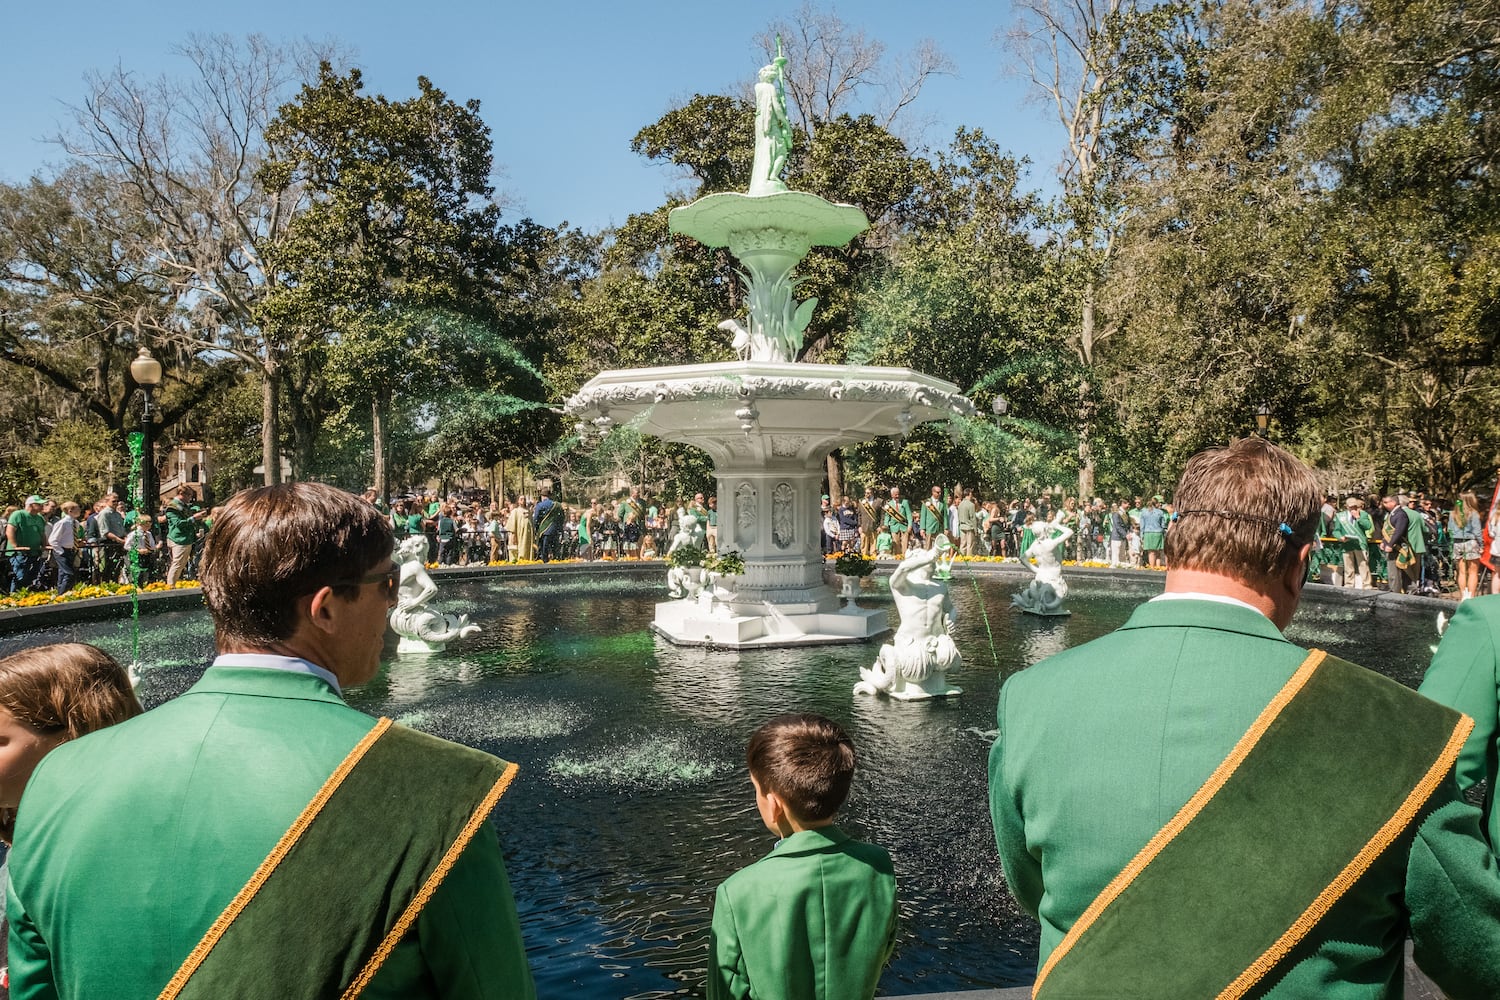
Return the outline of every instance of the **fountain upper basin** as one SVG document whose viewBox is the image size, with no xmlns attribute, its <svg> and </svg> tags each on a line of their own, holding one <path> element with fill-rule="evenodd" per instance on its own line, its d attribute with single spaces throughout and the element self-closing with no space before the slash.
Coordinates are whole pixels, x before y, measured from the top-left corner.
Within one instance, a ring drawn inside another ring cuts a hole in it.
<svg viewBox="0 0 1500 1000">
<path fill-rule="evenodd" d="M 718 469 L 745 467 L 768 468 L 821 461 L 833 448 L 886 435 L 905 434 L 918 423 L 974 415 L 974 405 L 951 383 L 907 368 L 743 361 L 603 372 L 591 380 L 565 405 L 568 415 L 593 420 L 596 426 L 626 424 L 656 437 L 699 446 L 712 456 Z"/>
</svg>

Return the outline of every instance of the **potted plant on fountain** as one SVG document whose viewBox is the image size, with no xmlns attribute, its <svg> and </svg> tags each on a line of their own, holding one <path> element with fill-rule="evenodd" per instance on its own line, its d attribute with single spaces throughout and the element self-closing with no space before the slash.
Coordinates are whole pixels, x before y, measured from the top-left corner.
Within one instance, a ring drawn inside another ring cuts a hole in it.
<svg viewBox="0 0 1500 1000">
<path fill-rule="evenodd" d="M 667 554 L 666 561 L 669 567 L 667 577 L 669 597 L 695 599 L 702 591 L 704 580 L 704 564 L 708 557 L 706 550 L 695 545 L 681 545 L 674 548 Z"/>
<path fill-rule="evenodd" d="M 706 571 L 709 584 L 712 588 L 715 600 L 728 603 L 736 598 L 738 577 L 744 572 L 745 565 L 742 555 L 735 549 L 709 556 L 703 564 Z"/>
<path fill-rule="evenodd" d="M 838 556 L 834 565 L 834 570 L 841 583 L 840 596 L 847 599 L 851 604 L 857 598 L 861 579 L 871 574 L 875 568 L 875 563 L 856 552 L 845 552 Z"/>
</svg>

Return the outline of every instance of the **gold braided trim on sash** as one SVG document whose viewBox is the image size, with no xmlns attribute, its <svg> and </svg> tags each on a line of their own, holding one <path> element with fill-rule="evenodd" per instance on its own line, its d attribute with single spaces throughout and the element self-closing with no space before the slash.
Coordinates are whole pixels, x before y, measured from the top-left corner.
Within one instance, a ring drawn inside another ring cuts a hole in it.
<svg viewBox="0 0 1500 1000">
<path fill-rule="evenodd" d="M 243 887 L 210 927 L 159 995 L 157 1000 L 174 1000 L 238 916 L 258 893 L 269 877 L 316 819 L 322 809 L 370 748 L 393 724 L 389 718 L 380 718 L 376 724 L 355 746 L 329 777 Z"/>
<path fill-rule="evenodd" d="M 1444 748 L 1422 779 L 1410 792 L 1402 805 L 1280 938 L 1218 996 L 1227 1000 L 1243 996 L 1281 961 L 1390 845 L 1416 816 L 1453 766 L 1474 726 L 1474 720 L 1463 715 Z"/>
<path fill-rule="evenodd" d="M 1194 820 L 1205 805 L 1220 791 L 1282 711 L 1298 694 L 1327 655 L 1322 650 L 1312 650 L 1298 669 L 1266 707 L 1201 787 L 1166 825 L 1156 833 L 1133 859 L 1096 897 L 1049 956 L 1033 985 L 1033 997 L 1056 964 L 1077 944 L 1081 936 L 1173 839 Z"/>
<path fill-rule="evenodd" d="M 449 873 L 462 853 L 501 798 L 519 769 L 516 763 L 510 762 L 499 779 L 476 808 L 455 840 L 411 902 L 377 948 L 369 960 L 342 995 L 342 1000 L 353 1000 L 358 997 L 408 931 Z"/>
</svg>

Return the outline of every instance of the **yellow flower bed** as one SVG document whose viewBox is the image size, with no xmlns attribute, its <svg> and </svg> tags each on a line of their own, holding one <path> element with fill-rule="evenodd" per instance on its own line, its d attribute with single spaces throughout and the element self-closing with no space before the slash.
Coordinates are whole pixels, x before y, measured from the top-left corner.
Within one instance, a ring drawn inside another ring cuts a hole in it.
<svg viewBox="0 0 1500 1000">
<path fill-rule="evenodd" d="M 11 608 L 26 608 L 68 603 L 83 600 L 129 595 L 138 591 L 133 585 L 111 583 L 101 584 L 92 584 L 76 587 L 61 595 L 48 591 L 38 592 L 22 591 L 9 596 L 0 595 L 0 609 Z M 199 586 L 198 581 L 180 581 L 171 588 L 162 582 L 153 582 L 138 589 L 142 593 L 158 593 L 170 590 L 191 589 Z"/>
</svg>

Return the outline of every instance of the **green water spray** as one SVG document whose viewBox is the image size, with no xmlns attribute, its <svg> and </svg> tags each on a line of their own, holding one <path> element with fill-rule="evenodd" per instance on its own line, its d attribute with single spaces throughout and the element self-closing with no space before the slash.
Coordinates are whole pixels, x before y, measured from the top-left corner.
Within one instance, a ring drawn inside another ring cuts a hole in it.
<svg viewBox="0 0 1500 1000">
<path fill-rule="evenodd" d="M 971 571 L 969 575 L 978 601 L 982 619 L 984 623 L 992 656 L 992 662 L 998 668 L 998 657 L 991 627 L 982 593 L 979 586 L 977 576 Z"/>
<path fill-rule="evenodd" d="M 142 473 L 144 446 L 144 435 L 140 432 L 133 432 L 127 436 L 127 445 L 131 458 L 130 481 L 132 485 L 133 517 L 144 507 Z M 139 665 L 140 632 L 139 619 L 139 552 L 132 546 L 127 555 L 130 568 L 131 600 L 132 604 L 131 625 L 131 665 Z M 127 526 L 127 537 L 131 534 Z"/>
</svg>

